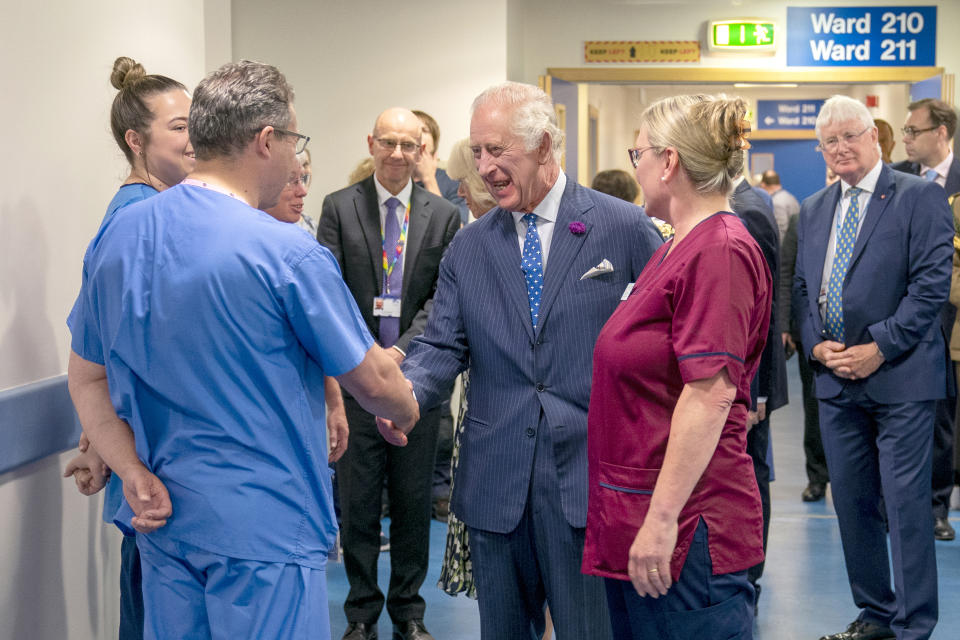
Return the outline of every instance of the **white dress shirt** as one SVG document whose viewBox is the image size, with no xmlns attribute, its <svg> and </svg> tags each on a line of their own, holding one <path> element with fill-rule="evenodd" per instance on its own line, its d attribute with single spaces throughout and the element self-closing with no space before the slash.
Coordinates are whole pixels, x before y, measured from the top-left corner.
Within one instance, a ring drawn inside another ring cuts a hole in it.
<svg viewBox="0 0 960 640">
<path fill-rule="evenodd" d="M 951 150 L 942 162 L 935 166 L 931 167 L 922 164 L 919 176 L 924 177 L 926 173 L 929 169 L 933 169 L 937 172 L 937 176 L 933 181 L 945 188 L 947 175 L 950 167 L 953 161 L 954 155 Z"/>
<path fill-rule="evenodd" d="M 410 204 L 413 185 L 412 180 L 409 180 L 405 187 L 396 195 L 391 194 L 375 177 L 374 182 L 376 189 L 379 208 L 379 212 L 381 236 L 381 247 L 385 228 L 385 222 L 388 211 L 386 202 L 389 198 L 394 197 L 400 201 L 401 206 L 397 208 L 395 214 L 398 220 L 398 225 L 401 230 L 403 229 L 403 223 L 406 211 Z M 401 268 L 405 269 L 405 260 L 407 252 L 407 244 L 405 241 L 401 256 Z M 393 254 L 388 253 L 388 261 L 393 259 Z"/>
<path fill-rule="evenodd" d="M 878 160 L 876 164 L 857 185 L 850 185 L 841 179 L 840 183 L 842 195 L 835 210 L 830 232 L 818 299 L 822 319 L 825 317 L 828 287 L 835 257 L 837 236 L 842 226 L 851 201 L 850 188 L 856 186 L 863 191 L 858 195 L 859 217 L 855 238 L 857 238 L 862 227 L 867 214 L 868 206 L 876 187 L 883 165 L 882 160 Z"/>
<path fill-rule="evenodd" d="M 536 227 L 540 238 L 542 267 L 545 274 L 549 250 L 558 214 L 560 203 L 566 184 L 566 175 L 561 171 L 558 175 L 556 182 L 544 198 L 534 209 L 532 213 L 537 215 Z M 520 250 L 522 255 L 527 229 L 527 223 L 521 218 L 526 214 L 518 212 L 511 212 L 515 222 Z"/>
</svg>

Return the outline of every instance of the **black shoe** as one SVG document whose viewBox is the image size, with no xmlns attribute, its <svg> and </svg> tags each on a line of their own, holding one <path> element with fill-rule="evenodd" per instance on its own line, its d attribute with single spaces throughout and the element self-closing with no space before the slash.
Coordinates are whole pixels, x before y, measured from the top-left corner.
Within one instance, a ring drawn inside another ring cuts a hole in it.
<svg viewBox="0 0 960 640">
<path fill-rule="evenodd" d="M 856 620 L 848 626 L 845 631 L 830 635 L 824 636 L 819 640 L 895 640 L 895 635 L 892 630 L 888 627 L 866 622 L 860 620 Z"/>
<path fill-rule="evenodd" d="M 410 620 L 394 625 L 393 640 L 434 640 L 434 637 L 426 630 L 422 619 Z"/>
<path fill-rule="evenodd" d="M 378 634 L 376 624 L 356 623 L 349 623 L 349 624 L 341 640 L 377 640 Z"/>
<path fill-rule="evenodd" d="M 823 499 L 825 495 L 826 487 L 825 483 L 820 483 L 810 482 L 801 494 L 802 500 L 805 502 L 816 502 Z"/>
<path fill-rule="evenodd" d="M 955 531 L 946 517 L 935 517 L 934 534 L 936 540 L 945 541 L 951 541 L 955 539 Z"/>
</svg>

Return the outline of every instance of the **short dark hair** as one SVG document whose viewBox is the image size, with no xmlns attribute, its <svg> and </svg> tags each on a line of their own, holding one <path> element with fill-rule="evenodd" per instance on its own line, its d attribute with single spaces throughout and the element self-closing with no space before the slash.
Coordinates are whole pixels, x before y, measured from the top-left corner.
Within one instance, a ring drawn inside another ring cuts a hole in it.
<svg viewBox="0 0 960 640">
<path fill-rule="evenodd" d="M 144 67 L 129 57 L 121 56 L 116 59 L 110 77 L 111 84 L 119 90 L 112 103 L 110 117 L 111 130 L 117 144 L 132 165 L 135 157 L 126 140 L 126 132 L 131 129 L 141 135 L 145 140 L 149 142 L 149 129 L 156 116 L 146 104 L 146 100 L 157 94 L 173 90 L 181 90 L 186 92 L 186 88 L 182 83 L 165 76 L 153 74 L 146 74 Z"/>
<path fill-rule="evenodd" d="M 205 160 L 220 156 L 229 156 L 241 151 L 265 127 L 287 128 L 291 118 L 290 106 L 294 99 L 293 89 L 275 66 L 245 60 L 237 63 L 227 63 L 204 78 L 196 88 L 190 111 L 188 129 L 197 160 Z"/>
<path fill-rule="evenodd" d="M 930 98 L 926 98 L 912 102 L 908 106 L 908 111 L 914 111 L 919 108 L 927 107 L 931 123 L 934 127 L 945 126 L 947 131 L 947 137 L 952 139 L 956 131 L 957 123 L 957 115 L 954 109 L 948 104 L 941 100 Z"/>
<path fill-rule="evenodd" d="M 763 172 L 761 179 L 761 184 L 769 186 L 780 185 L 781 183 L 780 178 L 778 174 L 775 170 L 770 169 Z"/>
<path fill-rule="evenodd" d="M 595 177 L 591 186 L 595 190 L 613 196 L 625 201 L 632 203 L 636 200 L 638 193 L 638 186 L 635 179 L 626 171 L 618 169 L 600 171 Z"/>
<path fill-rule="evenodd" d="M 433 140 L 433 153 L 436 153 L 439 145 L 440 131 L 438 124 L 434 118 L 425 112 L 420 110 L 411 110 L 423 123 L 425 128 L 430 134 Z"/>
</svg>

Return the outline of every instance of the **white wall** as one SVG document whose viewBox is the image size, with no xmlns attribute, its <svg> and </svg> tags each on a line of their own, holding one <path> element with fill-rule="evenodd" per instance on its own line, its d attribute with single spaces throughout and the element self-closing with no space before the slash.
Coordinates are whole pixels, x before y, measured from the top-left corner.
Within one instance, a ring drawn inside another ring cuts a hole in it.
<svg viewBox="0 0 960 640">
<path fill-rule="evenodd" d="M 468 109 L 474 97 L 487 86 L 506 80 L 507 60 L 506 31 L 506 0 L 445 0 L 410 0 L 400 4 L 366 0 L 277 0 L 268 4 L 255 0 L 233 0 L 233 57 L 259 60 L 279 66 L 295 88 L 299 130 L 312 137 L 313 183 L 306 205 L 308 212 L 319 213 L 323 195 L 347 185 L 348 174 L 368 153 L 366 141 L 378 113 L 393 105 L 428 111 L 441 127 L 440 154 L 444 159 L 453 143 L 469 134 Z"/>
<path fill-rule="evenodd" d="M 222 28 L 204 22 L 204 4 L 193 0 L 167 0 L 162 5 L 114 0 L 52 0 L 40 3 L 0 0 L 0 59 L 4 60 L 0 118 L 5 124 L 4 150 L 0 159 L 0 390 L 64 373 L 69 342 L 65 319 L 78 289 L 83 251 L 97 228 L 110 198 L 125 175 L 125 162 L 109 133 L 108 112 L 115 91 L 108 82 L 113 60 L 122 54 L 143 62 L 148 72 L 164 73 L 193 87 L 206 72 L 205 30 L 220 33 L 211 52 L 229 50 L 229 0 L 211 0 L 205 3 L 228 17 Z M 0 477 L 0 638 L 52 640 L 116 637 L 118 532 L 99 522 L 100 500 L 83 498 L 60 474 L 67 456 L 53 456 Z"/>
</svg>

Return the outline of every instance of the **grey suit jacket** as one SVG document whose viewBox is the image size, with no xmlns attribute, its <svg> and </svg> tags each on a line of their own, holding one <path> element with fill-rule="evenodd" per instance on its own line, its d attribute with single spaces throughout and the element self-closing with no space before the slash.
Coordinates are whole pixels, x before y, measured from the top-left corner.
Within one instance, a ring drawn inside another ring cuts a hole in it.
<svg viewBox="0 0 960 640">
<path fill-rule="evenodd" d="M 344 280 L 354 297 L 372 335 L 379 338 L 379 318 L 373 315 L 373 299 L 381 294 L 383 273 L 381 222 L 374 176 L 325 196 L 317 232 L 317 240 L 332 252 L 339 264 Z M 406 352 L 410 340 L 424 330 L 436 285 L 440 261 L 447 247 L 460 226 L 459 212 L 454 205 L 414 184 L 411 196 L 411 208 L 404 266 L 401 302 L 400 335 L 395 345 Z"/>
</svg>

